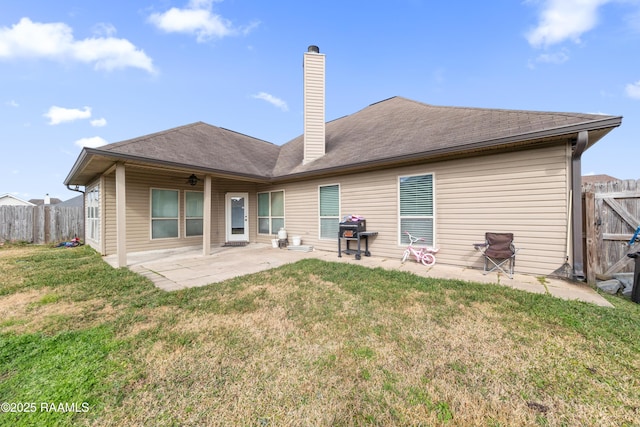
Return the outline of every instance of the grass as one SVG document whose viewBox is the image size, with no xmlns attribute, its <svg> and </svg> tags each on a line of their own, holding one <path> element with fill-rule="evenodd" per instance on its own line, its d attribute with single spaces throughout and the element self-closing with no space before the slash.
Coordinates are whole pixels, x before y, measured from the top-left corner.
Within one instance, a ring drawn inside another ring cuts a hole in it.
<svg viewBox="0 0 640 427">
<path fill-rule="evenodd" d="M 0 413 L 0 425 L 22 426 L 39 425 L 149 425 L 166 426 L 233 425 L 266 426 L 294 425 L 553 426 L 635 426 L 640 418 L 640 306 L 620 298 L 608 297 L 615 310 L 497 286 L 417 277 L 411 274 L 308 259 L 295 264 L 201 288 L 168 293 L 156 289 L 148 280 L 124 269 L 112 269 L 90 248 L 57 249 L 11 244 L 0 249 L 0 402 L 37 404 L 37 411 Z M 77 404 L 69 411 L 42 411 L 40 404 Z"/>
</svg>

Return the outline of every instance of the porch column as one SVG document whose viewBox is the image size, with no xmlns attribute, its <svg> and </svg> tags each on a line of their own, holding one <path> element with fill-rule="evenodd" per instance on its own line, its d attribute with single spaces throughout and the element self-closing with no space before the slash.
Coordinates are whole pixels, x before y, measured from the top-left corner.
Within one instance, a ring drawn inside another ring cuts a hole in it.
<svg viewBox="0 0 640 427">
<path fill-rule="evenodd" d="M 204 183 L 203 214 L 203 256 L 208 256 L 211 252 L 211 213 L 212 183 L 211 176 L 205 175 Z"/>
<path fill-rule="evenodd" d="M 116 163 L 116 224 L 117 246 L 117 264 L 118 268 L 127 266 L 126 239 L 126 196 L 125 173 L 125 167 L 123 163 Z"/>
</svg>

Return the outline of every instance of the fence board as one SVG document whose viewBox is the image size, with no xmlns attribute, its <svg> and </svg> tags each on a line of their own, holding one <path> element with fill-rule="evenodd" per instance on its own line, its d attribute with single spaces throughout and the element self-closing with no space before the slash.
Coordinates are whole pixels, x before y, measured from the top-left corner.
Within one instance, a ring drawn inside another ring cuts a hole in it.
<svg viewBox="0 0 640 427">
<path fill-rule="evenodd" d="M 596 258 L 592 267 L 596 270 L 595 275 L 599 277 L 605 277 L 618 272 L 633 272 L 633 265 L 625 254 L 640 249 L 636 244 L 630 246 L 628 243 L 636 229 L 640 224 L 640 180 L 621 180 L 609 182 L 588 184 L 582 187 L 583 196 L 590 192 L 594 194 L 595 204 L 593 215 L 595 222 L 594 230 L 585 230 L 585 239 L 596 239 L 591 250 L 596 252 L 592 255 Z"/>
<path fill-rule="evenodd" d="M 84 234 L 84 211 L 82 207 L 59 207 L 55 206 L 0 206 L 0 241 L 24 241 L 36 243 L 49 243 L 67 241 L 76 236 L 83 238 Z"/>
</svg>

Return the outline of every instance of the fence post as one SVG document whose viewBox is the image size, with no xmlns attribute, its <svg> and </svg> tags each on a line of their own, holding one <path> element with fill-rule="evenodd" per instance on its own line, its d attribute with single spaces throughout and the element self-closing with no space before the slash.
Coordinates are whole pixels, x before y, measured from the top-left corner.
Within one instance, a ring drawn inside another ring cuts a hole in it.
<svg viewBox="0 0 640 427">
<path fill-rule="evenodd" d="M 585 202 L 585 231 L 587 266 L 586 276 L 587 282 L 590 286 L 596 286 L 596 276 L 598 263 L 597 242 L 598 242 L 596 229 L 595 194 L 590 191 L 584 192 Z"/>
<path fill-rule="evenodd" d="M 50 243 L 51 235 L 51 211 L 50 206 L 45 205 L 44 208 L 44 243 L 46 244 Z"/>
</svg>

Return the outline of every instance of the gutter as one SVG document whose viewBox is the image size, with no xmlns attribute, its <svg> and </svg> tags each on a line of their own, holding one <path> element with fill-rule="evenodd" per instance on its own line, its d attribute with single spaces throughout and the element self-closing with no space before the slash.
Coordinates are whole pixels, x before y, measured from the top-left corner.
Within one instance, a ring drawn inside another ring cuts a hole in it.
<svg viewBox="0 0 640 427">
<path fill-rule="evenodd" d="M 583 243 L 582 239 L 583 233 L 582 215 L 581 168 L 581 157 L 588 145 L 589 136 L 587 131 L 582 131 L 578 133 L 577 140 L 572 155 L 572 184 L 571 184 L 573 212 L 572 213 L 573 260 L 572 279 L 580 281 L 585 281 L 585 277 L 583 261 Z"/>
</svg>

